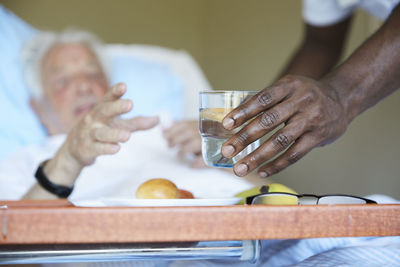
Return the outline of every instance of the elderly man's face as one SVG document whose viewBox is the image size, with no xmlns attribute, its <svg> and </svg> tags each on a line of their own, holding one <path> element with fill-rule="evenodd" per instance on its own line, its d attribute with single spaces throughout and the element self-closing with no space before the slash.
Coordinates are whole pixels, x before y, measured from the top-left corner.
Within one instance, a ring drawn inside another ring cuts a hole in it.
<svg viewBox="0 0 400 267">
<path fill-rule="evenodd" d="M 46 54 L 42 63 L 42 83 L 44 91 L 44 95 L 51 107 L 55 112 L 61 124 L 65 131 L 69 131 L 81 117 L 89 111 L 105 94 L 108 88 L 107 81 L 102 68 L 98 60 L 91 50 L 85 44 L 57 44 Z"/>
</svg>

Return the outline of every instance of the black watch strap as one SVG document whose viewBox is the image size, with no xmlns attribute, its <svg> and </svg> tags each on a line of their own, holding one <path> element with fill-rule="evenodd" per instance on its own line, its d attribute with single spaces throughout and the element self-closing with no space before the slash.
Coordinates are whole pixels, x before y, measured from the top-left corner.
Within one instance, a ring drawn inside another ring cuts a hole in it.
<svg viewBox="0 0 400 267">
<path fill-rule="evenodd" d="M 73 188 L 61 185 L 58 185 L 53 183 L 49 180 L 44 172 L 44 167 L 49 160 L 46 160 L 40 164 L 35 174 L 35 176 L 39 184 L 45 189 L 49 192 L 54 194 L 61 198 L 66 198 L 72 193 L 73 189 Z"/>
</svg>

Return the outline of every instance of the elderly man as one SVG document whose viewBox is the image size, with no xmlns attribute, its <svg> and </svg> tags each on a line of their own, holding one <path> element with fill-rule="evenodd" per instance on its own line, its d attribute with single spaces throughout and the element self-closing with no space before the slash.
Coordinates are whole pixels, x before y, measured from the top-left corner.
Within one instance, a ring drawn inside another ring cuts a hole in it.
<svg viewBox="0 0 400 267">
<path fill-rule="evenodd" d="M 108 90 L 108 84 L 105 72 L 96 53 L 97 49 L 93 37 L 87 33 L 66 33 L 58 37 L 54 34 L 48 33 L 42 35 L 31 43 L 31 49 L 37 46 L 38 42 L 47 39 L 47 47 L 42 46 L 35 58 L 40 63 L 40 73 L 35 73 L 41 80 L 41 85 L 31 86 L 33 97 L 31 101 L 32 107 L 50 135 L 68 133 L 66 140 L 53 157 L 40 165 L 39 178 L 39 182 L 51 184 L 53 189 L 45 188 L 37 183 L 27 194 L 26 197 L 48 197 L 56 195 L 66 197 L 77 178 L 84 167 L 93 164 L 99 155 L 114 154 L 119 151 L 121 142 L 126 142 L 133 131 L 151 128 L 157 124 L 159 118 L 153 117 L 138 117 L 131 119 L 120 119 L 119 115 L 129 112 L 132 108 L 133 104 L 131 100 L 121 99 L 126 91 L 126 85 L 118 84 Z M 66 42 L 70 37 L 78 38 L 73 42 Z"/>
<path fill-rule="evenodd" d="M 67 31 L 60 34 L 50 33 L 41 33 L 27 45 L 24 53 L 27 82 L 31 91 L 31 106 L 50 136 L 45 144 L 27 147 L 0 163 L 0 199 L 68 197 L 72 193 L 69 199 L 84 198 L 96 198 L 102 196 L 126 197 L 133 198 L 138 185 L 151 178 L 168 178 L 181 187 L 191 191 L 198 197 L 231 197 L 236 193 L 254 186 L 253 182 L 237 179 L 230 173 L 213 169 L 192 169 L 178 158 L 175 150 L 168 147 L 160 126 L 153 128 L 159 121 L 158 117 L 148 117 L 120 118 L 133 109 L 133 101 L 121 98 L 127 91 L 125 84 L 118 84 L 108 90 L 106 60 L 102 53 L 102 47 L 90 33 Z M 110 157 L 98 156 L 116 154 Z M 209 183 L 216 185 L 210 189 Z M 135 137 L 129 140 L 134 131 Z M 214 183 L 217 176 L 219 183 Z M 149 130 L 142 133 L 138 130 Z"/>
</svg>

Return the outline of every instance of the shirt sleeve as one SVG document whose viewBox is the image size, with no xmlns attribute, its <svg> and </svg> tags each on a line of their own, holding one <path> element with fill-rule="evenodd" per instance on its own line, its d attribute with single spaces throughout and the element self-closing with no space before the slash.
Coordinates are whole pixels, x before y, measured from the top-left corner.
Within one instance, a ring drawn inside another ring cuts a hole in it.
<svg viewBox="0 0 400 267">
<path fill-rule="evenodd" d="M 302 11 L 304 21 L 308 24 L 314 26 L 329 26 L 339 22 L 350 16 L 354 11 L 357 1 L 352 1 L 322 0 L 303 0 L 303 4 Z"/>
</svg>

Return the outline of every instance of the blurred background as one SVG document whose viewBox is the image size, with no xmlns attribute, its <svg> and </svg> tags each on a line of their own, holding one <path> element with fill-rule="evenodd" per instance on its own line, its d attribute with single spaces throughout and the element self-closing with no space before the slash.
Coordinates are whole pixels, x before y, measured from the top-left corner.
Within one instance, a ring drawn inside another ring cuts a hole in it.
<svg viewBox="0 0 400 267">
<path fill-rule="evenodd" d="M 229 90 L 233 89 L 258 90 L 273 82 L 301 40 L 302 32 L 301 1 L 220 0 L 79 0 L 0 0 L 0 3 L 37 29 L 58 30 L 71 26 L 94 32 L 106 43 L 141 44 L 157 45 L 189 52 L 200 65 L 213 88 Z M 270 179 L 290 186 L 300 193 L 343 193 L 363 195 L 378 193 L 385 194 L 400 199 L 400 143 L 398 139 L 400 128 L 398 117 L 400 113 L 400 93 L 397 92 L 354 120 L 343 137 L 331 145 L 314 150 L 299 162 Z M 359 10 L 356 14 L 346 47 L 344 58 L 348 55 L 380 26 L 380 22 Z"/>
</svg>

